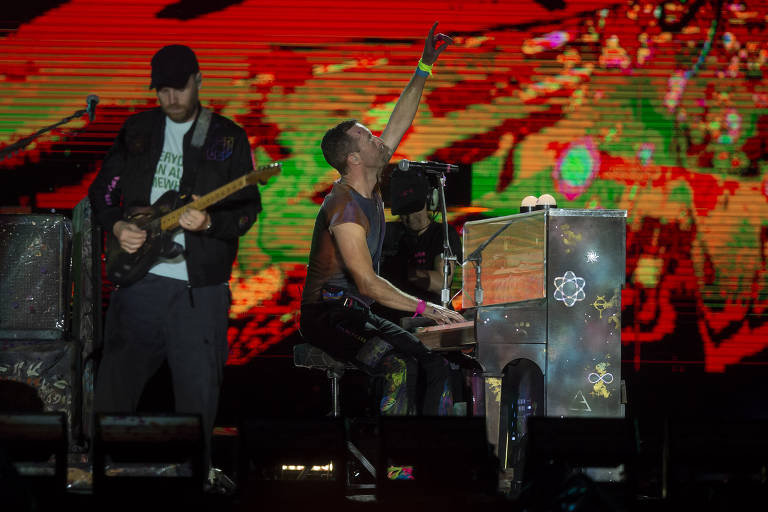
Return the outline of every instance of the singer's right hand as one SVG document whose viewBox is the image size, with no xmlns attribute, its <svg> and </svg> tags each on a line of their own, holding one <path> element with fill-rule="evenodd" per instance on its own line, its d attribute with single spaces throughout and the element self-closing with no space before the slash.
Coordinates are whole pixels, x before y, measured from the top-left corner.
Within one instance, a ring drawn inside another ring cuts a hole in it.
<svg viewBox="0 0 768 512">
<path fill-rule="evenodd" d="M 435 62 L 440 54 L 451 44 L 453 44 L 453 38 L 441 33 L 435 34 L 434 33 L 439 22 L 435 22 L 430 30 L 425 42 L 425 44 L 421 59 L 424 64 L 431 65 Z"/>
<path fill-rule="evenodd" d="M 146 240 L 147 235 L 146 231 L 142 230 L 135 224 L 120 220 L 115 223 L 113 227 L 113 233 L 119 242 L 120 247 L 125 251 L 129 253 L 134 253 L 143 245 Z"/>
<path fill-rule="evenodd" d="M 465 318 L 459 313 L 450 309 L 431 303 L 427 302 L 425 310 L 422 312 L 422 316 L 429 318 L 437 322 L 437 324 L 446 324 L 466 321 Z"/>
</svg>

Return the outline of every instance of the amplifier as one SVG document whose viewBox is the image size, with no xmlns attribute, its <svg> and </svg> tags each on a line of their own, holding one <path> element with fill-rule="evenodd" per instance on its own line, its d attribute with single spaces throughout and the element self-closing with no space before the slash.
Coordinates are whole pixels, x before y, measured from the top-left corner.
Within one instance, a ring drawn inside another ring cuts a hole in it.
<svg viewBox="0 0 768 512">
<path fill-rule="evenodd" d="M 0 339 L 61 339 L 66 335 L 69 319 L 68 310 L 69 304 L 72 228 L 71 221 L 62 215 L 26 215 L 4 214 L 0 216 Z"/>
</svg>

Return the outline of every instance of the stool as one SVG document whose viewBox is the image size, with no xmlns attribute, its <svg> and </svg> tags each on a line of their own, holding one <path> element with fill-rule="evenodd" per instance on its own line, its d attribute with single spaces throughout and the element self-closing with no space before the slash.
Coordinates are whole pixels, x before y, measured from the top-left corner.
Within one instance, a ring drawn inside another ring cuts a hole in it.
<svg viewBox="0 0 768 512">
<path fill-rule="evenodd" d="M 340 391 L 339 382 L 345 371 L 357 369 L 354 365 L 335 360 L 329 355 L 320 349 L 308 343 L 297 344 L 293 348 L 293 356 L 294 366 L 315 369 L 324 370 L 331 383 L 331 393 L 332 415 L 337 418 L 341 415 L 340 406 Z"/>
<path fill-rule="evenodd" d="M 331 383 L 332 416 L 337 417 L 341 416 L 340 403 L 340 380 L 346 370 L 357 370 L 356 365 L 335 360 L 322 350 L 308 343 L 303 343 L 293 346 L 293 354 L 294 366 L 318 370 L 324 370 Z M 346 446 L 350 452 L 365 468 L 375 479 L 377 471 L 365 456 L 349 439 Z M 348 485 L 352 486 L 347 475 Z"/>
</svg>

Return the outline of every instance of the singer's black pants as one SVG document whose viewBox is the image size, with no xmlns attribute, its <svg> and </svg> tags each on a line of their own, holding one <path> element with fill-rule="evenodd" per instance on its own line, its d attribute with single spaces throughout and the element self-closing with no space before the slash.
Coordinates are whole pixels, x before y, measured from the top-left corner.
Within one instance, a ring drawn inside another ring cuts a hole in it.
<svg viewBox="0 0 768 512">
<path fill-rule="evenodd" d="M 420 409 L 424 415 L 447 414 L 454 406 L 449 377 L 450 365 L 443 357 L 424 346 L 418 338 L 390 321 L 376 315 L 368 308 L 350 303 L 344 305 L 343 301 L 332 301 L 320 304 L 304 305 L 301 310 L 301 335 L 310 343 L 326 352 L 335 359 L 351 363 L 372 376 L 381 376 L 387 364 L 388 356 L 396 355 L 405 361 L 415 360 L 419 372 L 423 372 L 425 389 Z M 409 375 L 407 382 L 409 396 L 416 397 L 416 375 Z"/>
</svg>

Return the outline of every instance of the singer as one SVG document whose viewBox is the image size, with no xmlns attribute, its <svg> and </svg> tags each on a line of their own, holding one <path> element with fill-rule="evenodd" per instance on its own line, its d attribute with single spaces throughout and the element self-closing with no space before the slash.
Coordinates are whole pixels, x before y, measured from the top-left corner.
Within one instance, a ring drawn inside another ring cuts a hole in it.
<svg viewBox="0 0 768 512">
<path fill-rule="evenodd" d="M 210 447 L 223 372 L 228 353 L 227 329 L 230 301 L 229 280 L 240 237 L 248 231 L 261 209 L 259 189 L 249 186 L 207 211 L 187 210 L 181 216 L 174 241 L 186 249 L 174 258 L 161 258 L 141 280 L 113 291 L 107 315 L 103 356 L 97 373 L 94 409 L 100 412 L 134 412 L 145 385 L 166 359 L 171 371 L 176 412 L 202 415 L 205 463 L 210 465 Z M 197 96 L 203 80 L 195 53 L 187 46 L 173 45 L 161 48 L 151 60 L 151 89 L 155 89 L 159 107 L 128 117 L 88 192 L 97 220 L 105 230 L 115 236 L 124 252 L 135 253 L 147 240 L 147 232 L 123 217 L 125 208 L 153 203 L 169 190 L 177 190 L 182 198 L 208 193 L 253 169 L 251 150 L 245 131 L 233 122 L 202 107 Z M 206 487 L 216 493 L 232 488 L 231 481 L 212 467 Z"/>
<path fill-rule="evenodd" d="M 440 324 L 463 321 L 463 317 L 456 312 L 405 293 L 378 275 L 385 221 L 379 185 L 382 171 L 413 121 L 427 80 L 438 57 L 453 41 L 445 34 L 435 34 L 436 22 L 428 32 L 421 58 L 412 77 L 402 92 L 380 138 L 355 120 L 345 121 L 327 131 L 321 143 L 322 152 L 329 164 L 339 171 L 340 177 L 324 200 L 316 219 L 310 252 L 307 276 L 302 298 L 301 332 L 308 341 L 338 359 L 350 362 L 372 375 L 385 374 L 385 389 L 380 404 L 381 414 L 405 414 L 419 410 L 428 415 L 448 414 L 453 406 L 452 394 L 448 386 L 448 362 L 428 349 L 414 336 L 393 323 L 371 312 L 370 307 L 374 302 L 415 315 L 422 315 Z M 416 405 L 416 380 L 409 370 L 406 390 L 399 386 L 411 360 L 425 373 L 426 389 L 419 409 Z"/>
</svg>

